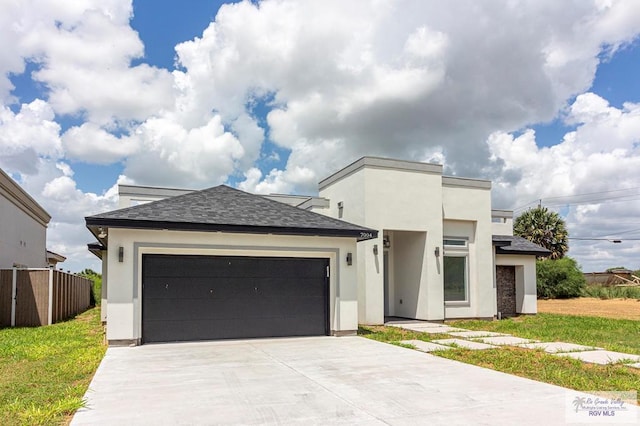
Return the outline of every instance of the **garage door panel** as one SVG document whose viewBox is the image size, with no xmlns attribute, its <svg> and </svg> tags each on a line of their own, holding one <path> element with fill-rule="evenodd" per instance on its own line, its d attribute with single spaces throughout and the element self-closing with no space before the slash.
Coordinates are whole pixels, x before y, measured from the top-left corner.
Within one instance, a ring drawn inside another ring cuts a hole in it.
<svg viewBox="0 0 640 426">
<path fill-rule="evenodd" d="M 147 342 L 279 336 L 322 335 L 328 332 L 328 281 L 326 277 L 327 259 L 159 255 L 143 255 L 143 340 Z"/>
<path fill-rule="evenodd" d="M 265 295 L 286 297 L 298 295 L 308 297 L 317 296 L 324 297 L 324 289 L 316 284 L 318 279 L 304 278 L 296 279 L 296 286 L 282 285 L 282 278 L 233 278 L 219 277 L 215 278 L 207 277 L 197 277 L 186 279 L 182 277 L 155 277 L 159 280 L 157 284 L 144 286 L 145 298 L 149 299 L 184 298 L 188 299 L 206 297 L 218 297 L 225 298 L 242 297 L 254 295 Z"/>
<path fill-rule="evenodd" d="M 156 335 L 168 335 L 175 336 L 172 341 L 210 340 L 212 329 L 216 332 L 216 339 L 225 339 L 244 338 L 238 336 L 238 329 L 242 329 L 253 338 L 266 337 L 278 337 L 303 336 L 324 334 L 324 330 L 320 330 L 317 326 L 312 327 L 322 319 L 315 316 L 309 316 L 305 318 L 288 317 L 267 318 L 260 322 L 251 321 L 245 318 L 212 320 L 188 321 L 150 321 L 146 329 L 149 334 Z M 286 330 L 286 333 L 274 333 L 274 330 Z"/>
<path fill-rule="evenodd" d="M 324 315 L 324 297 L 311 297 L 301 300 L 296 297 L 272 298 L 251 298 L 239 298 L 232 301 L 221 299 L 177 299 L 173 300 L 159 299 L 146 306 L 145 320 L 150 321 L 162 320 L 169 321 L 199 320 L 233 318 L 248 318 L 259 319 L 275 316 L 287 316 Z"/>
<path fill-rule="evenodd" d="M 150 277 L 172 277 L 179 278 L 187 276 L 195 278 L 200 277 L 210 277 L 209 271 L 215 268 L 217 277 L 235 277 L 242 278 L 271 276 L 275 274 L 280 277 L 293 278 L 314 278 L 326 272 L 326 267 L 323 261 L 317 263 L 313 262 L 291 263 L 290 259 L 270 258 L 263 262 L 256 263 L 254 257 L 243 261 L 233 260 L 232 261 L 185 259 L 185 265 L 181 258 L 190 256 L 169 256 L 164 260 L 145 260 L 145 276 Z M 311 259 L 304 259 L 311 262 Z"/>
<path fill-rule="evenodd" d="M 191 299 L 197 297 L 235 297 L 248 294 L 255 286 L 242 279 L 236 279 L 205 277 L 154 277 L 157 281 L 150 285 L 144 285 L 145 297 L 150 299 L 183 298 Z"/>
</svg>

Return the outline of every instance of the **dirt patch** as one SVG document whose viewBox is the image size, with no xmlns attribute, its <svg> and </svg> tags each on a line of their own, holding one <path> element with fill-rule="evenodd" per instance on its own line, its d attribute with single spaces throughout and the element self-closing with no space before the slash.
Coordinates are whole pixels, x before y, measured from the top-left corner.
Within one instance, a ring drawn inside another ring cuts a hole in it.
<svg viewBox="0 0 640 426">
<path fill-rule="evenodd" d="M 640 320 L 640 300 L 634 299 L 610 299 L 606 300 L 595 298 L 578 298 L 576 299 L 568 299 L 538 300 L 538 312 L 545 313 L 551 313 L 571 315 L 590 316 L 594 316 L 618 319 L 623 319 Z"/>
</svg>

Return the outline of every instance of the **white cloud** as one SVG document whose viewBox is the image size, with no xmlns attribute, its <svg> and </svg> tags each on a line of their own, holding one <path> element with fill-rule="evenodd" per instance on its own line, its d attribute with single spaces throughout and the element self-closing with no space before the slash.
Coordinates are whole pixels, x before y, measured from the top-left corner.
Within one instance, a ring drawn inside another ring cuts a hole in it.
<svg viewBox="0 0 640 426">
<path fill-rule="evenodd" d="M 96 164 L 112 164 L 134 154 L 138 151 L 138 146 L 134 138 L 124 136 L 119 138 L 93 123 L 88 122 L 78 126 L 72 127 L 65 132 L 62 137 L 62 142 L 65 149 L 66 157 L 75 160 Z"/>
<path fill-rule="evenodd" d="M 138 35 L 128 24 L 132 14 L 131 0 L 113 0 L 109 1 L 87 0 L 61 3 L 53 0 L 45 1 L 26 0 L 19 2 L 4 2 L 0 7 L 0 24 L 0 37 L 3 41 L 3 51 L 1 64 L 0 99 L 11 100 L 8 92 L 12 87 L 7 79 L 7 73 L 22 73 L 27 61 L 37 63 L 38 68 L 31 77 L 48 88 L 48 101 L 57 114 L 83 114 L 90 120 L 103 124 L 117 120 L 125 122 L 132 120 L 142 120 L 161 109 L 171 107 L 173 96 L 173 80 L 169 71 L 145 65 L 131 66 L 131 60 L 142 57 L 144 49 Z"/>
<path fill-rule="evenodd" d="M 568 110 L 567 121 L 578 124 L 576 130 L 567 134 L 561 143 L 551 147 L 539 148 L 536 143 L 534 132 L 530 130 L 517 137 L 501 132 L 493 133 L 487 142 L 495 165 L 500 164 L 500 174 L 495 180 L 494 195 L 500 207 L 521 207 L 539 198 L 548 205 L 565 215 L 571 236 L 579 238 L 626 238 L 618 232 L 640 228 L 637 212 L 640 208 L 640 174 L 633 171 L 640 170 L 640 104 L 627 103 L 621 110 L 611 106 L 602 98 L 590 92 L 577 97 Z M 638 242 L 629 241 L 613 245 L 610 241 L 587 240 L 572 240 L 570 254 L 579 258 L 588 270 L 604 269 L 614 266 L 611 262 L 638 269 L 636 248 L 640 246 Z M 633 239 L 634 233 L 626 236 Z"/>
<path fill-rule="evenodd" d="M 633 173 L 620 177 L 620 170 L 638 170 L 638 105 L 613 108 L 596 95 L 582 94 L 568 107 L 567 102 L 590 88 L 600 60 L 635 39 L 640 31 L 640 5 L 634 0 L 479 2 L 472 0 L 453 2 L 397 0 L 313 1 L 272 0 L 224 5 L 199 38 L 176 45 L 179 69 L 170 71 L 144 64 L 144 45 L 130 25 L 132 0 L 81 0 L 70 2 L 26 0 L 0 3 L 0 148 L 0 165 L 17 174 L 48 205 L 59 224 L 83 223 L 80 214 L 109 206 L 110 195 L 86 194 L 77 188 L 68 160 L 105 164 L 122 162 L 126 181 L 153 185 L 203 187 L 225 182 L 231 176 L 246 176 L 241 188 L 262 192 L 314 192 L 318 180 L 364 154 L 444 162 L 448 173 L 496 179 L 496 202 L 516 205 L 536 198 L 636 184 Z M 561 112 L 576 129 L 555 147 L 539 149 L 532 131 L 516 137 L 511 133 L 558 116 Z M 17 114 L 9 75 L 23 72 L 28 61 L 38 66 L 32 76 L 42 90 L 42 99 L 23 106 Z M 269 153 L 261 152 L 265 136 L 290 153 L 286 167 L 262 174 L 257 166 Z M 604 218 L 606 208 L 568 216 L 572 222 L 596 227 L 593 217 Z M 78 123 L 61 135 L 60 118 L 70 114 Z M 63 211 L 62 199 L 75 201 L 79 210 Z M 267 112 L 266 124 L 253 108 Z"/>
<path fill-rule="evenodd" d="M 441 148 L 451 172 L 478 176 L 490 156 L 483 141 L 498 128 L 508 132 L 555 117 L 569 98 L 590 87 L 603 48 L 611 52 L 634 39 L 640 27 L 640 9 L 635 3 L 622 1 L 607 3 L 535 1 L 514 3 L 460 2 L 446 6 L 438 2 L 345 2 L 305 2 L 267 1 L 258 5 L 247 2 L 225 6 L 200 38 L 177 45 L 179 63 L 186 68 L 181 77 L 187 90 L 183 96 L 184 113 L 200 116 L 203 111 L 219 110 L 226 122 L 244 111 L 246 101 L 256 95 L 273 94 L 274 103 L 268 117 L 270 139 L 292 151 L 292 157 L 316 159 L 311 163 L 300 163 L 290 160 L 280 179 L 264 177 L 270 183 L 281 182 L 281 189 L 297 186 L 286 181 L 289 169 L 308 167 L 319 176 L 340 152 L 342 165 L 364 153 L 420 159 Z M 340 146 L 336 151 L 324 149 L 327 141 Z M 312 155 L 297 155 L 299 149 L 314 151 Z"/>
<path fill-rule="evenodd" d="M 197 187 L 223 183 L 236 167 L 236 162 L 244 156 L 244 148 L 238 139 L 224 128 L 219 115 L 215 115 L 204 125 L 187 130 L 176 122 L 166 118 L 157 118 L 149 119 L 138 128 L 134 137 L 139 141 L 140 151 L 126 160 L 125 174 L 139 183 L 146 184 L 151 183 L 169 186 Z"/>
<path fill-rule="evenodd" d="M 56 158 L 62 154 L 62 148 L 59 136 L 60 128 L 59 124 L 54 121 L 54 114 L 50 106 L 44 101 L 38 99 L 28 104 L 23 104 L 19 112 L 15 115 L 8 107 L 0 106 L 0 161 L 0 167 L 11 172 L 36 173 L 35 165 L 39 157 L 45 157 Z"/>
</svg>

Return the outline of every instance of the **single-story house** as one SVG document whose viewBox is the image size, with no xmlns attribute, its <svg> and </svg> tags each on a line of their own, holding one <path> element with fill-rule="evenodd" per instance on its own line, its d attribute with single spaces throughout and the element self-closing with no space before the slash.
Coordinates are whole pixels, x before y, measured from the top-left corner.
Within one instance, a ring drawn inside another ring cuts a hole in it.
<svg viewBox="0 0 640 426">
<path fill-rule="evenodd" d="M 46 246 L 46 235 L 47 227 L 51 217 L 43 207 L 39 204 L 17 183 L 0 168 L 0 219 L 0 265 L 0 269 L 17 267 L 24 268 L 43 268 L 48 266 L 48 256 Z"/>
<path fill-rule="evenodd" d="M 386 315 L 427 320 L 442 320 L 460 318 L 486 318 L 537 313 L 535 256 L 548 256 L 549 252 L 525 239 L 513 236 L 513 212 L 491 209 L 491 181 L 442 175 L 442 165 L 371 157 L 364 157 L 319 182 L 319 196 L 331 200 L 330 208 L 315 211 L 378 230 L 378 237 L 358 245 L 359 323 L 380 325 Z"/>
<path fill-rule="evenodd" d="M 442 165 L 364 157 L 319 182 L 319 197 L 275 194 L 264 196 L 251 194 L 222 185 L 200 191 L 120 185 L 120 209 L 86 218 L 87 226 L 98 241 L 88 248 L 103 260 L 103 319 L 107 324 L 107 338 L 110 344 L 135 344 L 155 342 L 277 336 L 354 334 L 358 324 L 382 324 L 388 316 L 440 321 L 452 318 L 490 318 L 536 312 L 535 257 L 549 255 L 548 251 L 512 234 L 513 212 L 491 209 L 491 181 L 443 176 Z"/>
<path fill-rule="evenodd" d="M 255 337 L 352 334 L 358 329 L 356 268 L 353 264 L 358 242 L 377 237 L 377 231 L 222 185 L 87 217 L 86 224 L 99 242 L 88 247 L 103 261 L 103 319 L 107 324 L 107 338 L 110 344 L 117 344 Z"/>
</svg>

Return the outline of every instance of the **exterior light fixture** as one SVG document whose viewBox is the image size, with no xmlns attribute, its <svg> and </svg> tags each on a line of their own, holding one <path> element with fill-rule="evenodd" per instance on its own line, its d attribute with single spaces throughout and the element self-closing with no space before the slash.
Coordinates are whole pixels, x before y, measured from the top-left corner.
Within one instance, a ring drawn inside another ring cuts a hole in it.
<svg viewBox="0 0 640 426">
<path fill-rule="evenodd" d="M 121 264 L 123 262 L 124 256 L 124 249 L 121 245 L 118 249 L 118 260 Z"/>
<path fill-rule="evenodd" d="M 352 265 L 352 253 L 350 252 L 348 253 L 347 254 L 346 259 L 347 265 Z"/>
<path fill-rule="evenodd" d="M 378 245 L 376 244 L 374 244 L 373 249 L 373 253 L 374 255 L 378 255 Z"/>
<path fill-rule="evenodd" d="M 99 227 L 98 230 L 99 231 L 98 238 L 102 239 L 106 237 L 108 235 L 102 227 Z"/>
<path fill-rule="evenodd" d="M 440 255 L 440 249 L 439 247 L 435 247 L 435 249 L 434 253 L 436 257 L 439 257 Z"/>
<path fill-rule="evenodd" d="M 389 236 L 388 235 L 383 237 L 383 247 L 388 249 L 390 246 L 391 245 Z"/>
</svg>

